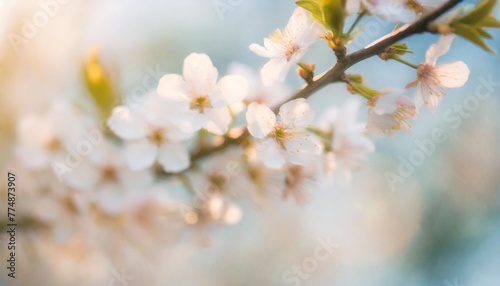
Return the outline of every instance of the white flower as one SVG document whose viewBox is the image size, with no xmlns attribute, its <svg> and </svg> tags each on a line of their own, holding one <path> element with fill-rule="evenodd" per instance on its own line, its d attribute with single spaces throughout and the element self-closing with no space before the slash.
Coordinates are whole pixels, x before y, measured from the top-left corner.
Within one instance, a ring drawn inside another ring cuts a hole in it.
<svg viewBox="0 0 500 286">
<path fill-rule="evenodd" d="M 407 119 L 413 118 L 418 114 L 414 103 L 410 98 L 398 91 L 393 91 L 393 92 L 382 94 L 373 99 L 369 103 L 370 107 L 368 115 L 368 122 L 367 126 L 369 133 L 375 136 L 384 134 L 388 135 L 392 135 L 393 131 L 402 129 L 411 132 L 412 126 L 407 121 Z"/>
<path fill-rule="evenodd" d="M 178 105 L 160 98 L 154 93 L 149 93 L 136 109 L 132 109 L 126 106 L 119 106 L 114 108 L 108 122 L 110 129 L 118 136 L 126 141 L 125 155 L 128 165 L 134 170 L 140 170 L 150 167 L 156 162 L 163 166 L 164 170 L 168 172 L 179 172 L 190 166 L 190 155 L 186 141 L 192 137 L 193 132 L 192 126 L 188 124 L 183 124 L 186 116 Z"/>
<path fill-rule="evenodd" d="M 68 185 L 78 190 L 92 192 L 96 194 L 111 193 L 119 193 L 123 195 L 129 191 L 141 191 L 150 186 L 153 181 L 153 172 L 149 169 L 138 171 L 134 171 L 129 168 L 125 162 L 123 149 L 109 141 L 105 140 L 97 146 L 90 156 L 86 157 L 84 162 L 64 177 L 65 180 Z"/>
<path fill-rule="evenodd" d="M 190 185 L 196 196 L 192 204 L 193 209 L 198 210 L 197 219 L 218 221 L 227 224 L 236 224 L 240 219 L 242 214 L 240 208 L 232 202 L 233 198 L 241 197 L 248 187 L 249 182 L 245 176 L 243 164 L 243 151 L 239 148 L 232 148 L 212 157 L 203 164 L 200 171 L 192 172 L 187 175 Z"/>
<path fill-rule="evenodd" d="M 372 15 L 375 15 L 389 21 L 399 21 L 407 23 L 413 21 L 416 17 L 434 9 L 437 8 L 446 1 L 444 0 L 361 0 L 364 6 Z M 351 4 L 352 7 L 355 4 Z"/>
<path fill-rule="evenodd" d="M 313 117 L 313 113 L 310 108 L 305 99 L 296 99 L 285 104 L 280 108 L 278 118 L 269 107 L 257 103 L 253 103 L 249 105 L 246 117 L 250 134 L 254 137 L 261 139 L 265 138 L 260 147 L 260 155 L 265 165 L 271 168 L 278 168 L 284 165 L 288 159 L 292 164 L 302 165 L 306 165 L 318 155 L 321 151 L 321 147 L 311 135 L 307 133 L 307 127 L 312 123 Z"/>
<path fill-rule="evenodd" d="M 248 103 L 255 102 L 266 105 L 272 108 L 277 106 L 282 103 L 291 92 L 290 88 L 283 83 L 276 83 L 272 85 L 268 86 L 264 85 L 260 77 L 249 67 L 239 63 L 233 63 L 229 68 L 229 73 L 244 76 L 248 80 L 249 84 L 249 93 L 245 101 Z"/>
<path fill-rule="evenodd" d="M 17 126 L 18 145 L 16 151 L 21 161 L 26 167 L 36 169 L 48 167 L 53 160 L 58 159 L 63 159 L 67 152 L 69 147 L 76 148 L 76 144 L 79 140 L 84 138 L 84 134 L 87 130 L 85 120 L 67 101 L 57 100 L 52 103 L 49 111 L 43 115 L 27 115 L 21 118 Z"/>
<path fill-rule="evenodd" d="M 225 134 L 232 119 L 228 106 L 241 101 L 245 98 L 248 92 L 248 83 L 244 77 L 236 75 L 228 75 L 217 81 L 218 77 L 218 72 L 207 55 L 203 54 L 192 53 L 184 60 L 183 71 L 183 76 L 175 74 L 167 74 L 161 78 L 156 91 L 163 97 L 183 104 L 180 108 L 189 111 L 189 120 L 194 126 L 203 127 L 212 133 L 219 135 Z"/>
<path fill-rule="evenodd" d="M 420 108 L 424 103 L 430 111 L 434 111 L 441 100 L 446 89 L 461 87 L 468 79 L 470 72 L 468 67 L 464 62 L 459 61 L 449 64 L 436 65 L 437 59 L 441 56 L 447 53 L 454 39 L 454 35 L 441 36 L 437 44 L 432 44 L 426 54 L 426 61 L 418 66 L 417 79 L 407 85 L 407 87 L 417 86 L 417 92 L 415 100 L 417 108 Z"/>
<path fill-rule="evenodd" d="M 269 38 L 264 39 L 264 46 L 254 44 L 250 45 L 250 50 L 260 56 L 270 58 L 269 62 L 262 68 L 261 73 L 262 80 L 265 85 L 270 85 L 277 81 L 283 81 L 292 65 L 296 64 L 305 53 L 308 48 L 318 39 L 321 27 L 312 18 L 309 12 L 301 8 L 296 8 L 287 25 L 281 32 L 278 28 Z"/>
<path fill-rule="evenodd" d="M 345 102 L 341 108 L 333 107 L 326 110 L 325 113 L 318 123 L 318 129 L 331 138 L 328 143 L 330 143 L 330 152 L 326 155 L 327 163 L 327 167 L 338 173 L 344 181 L 350 181 L 351 176 L 351 172 L 359 168 L 367 159 L 367 154 L 374 151 L 374 143 L 366 136 L 366 123 L 356 121 L 357 114 L 361 103 L 359 99 L 350 99 Z"/>
</svg>

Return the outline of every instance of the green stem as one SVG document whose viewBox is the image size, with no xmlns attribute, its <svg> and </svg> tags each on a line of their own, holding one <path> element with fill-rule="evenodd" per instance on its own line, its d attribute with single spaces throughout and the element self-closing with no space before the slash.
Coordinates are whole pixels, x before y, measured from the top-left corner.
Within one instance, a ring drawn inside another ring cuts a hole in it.
<svg viewBox="0 0 500 286">
<path fill-rule="evenodd" d="M 391 57 L 391 58 L 397 61 L 406 65 L 415 69 L 418 69 L 418 66 L 414 64 L 410 63 L 405 60 L 404 60 L 398 56 L 394 55 L 392 56 Z"/>
<path fill-rule="evenodd" d="M 364 8 L 358 15 L 356 19 L 347 32 L 347 36 L 351 36 L 350 35 L 354 29 L 360 21 L 366 14 L 366 10 Z"/>
</svg>

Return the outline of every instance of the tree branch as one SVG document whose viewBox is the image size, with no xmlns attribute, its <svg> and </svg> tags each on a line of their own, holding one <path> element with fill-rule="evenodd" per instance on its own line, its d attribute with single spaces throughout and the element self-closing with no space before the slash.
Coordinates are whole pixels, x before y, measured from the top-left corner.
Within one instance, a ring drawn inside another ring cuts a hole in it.
<svg viewBox="0 0 500 286">
<path fill-rule="evenodd" d="M 414 22 L 401 27 L 393 32 L 362 49 L 344 57 L 340 57 L 335 65 L 323 74 L 318 76 L 310 83 L 286 100 L 283 104 L 289 101 L 300 98 L 307 98 L 316 92 L 329 84 L 342 81 L 346 70 L 357 63 L 371 57 L 376 56 L 381 53 L 387 48 L 400 41 L 415 34 L 429 32 L 428 25 L 462 1 L 463 0 L 450 0 L 434 11 L 426 15 Z M 192 155 L 192 161 L 196 161 L 226 148 L 232 145 L 241 143 L 250 135 L 247 129 L 238 138 L 228 138 L 220 145 L 197 152 Z M 281 104 L 273 110 L 276 114 Z"/>
</svg>

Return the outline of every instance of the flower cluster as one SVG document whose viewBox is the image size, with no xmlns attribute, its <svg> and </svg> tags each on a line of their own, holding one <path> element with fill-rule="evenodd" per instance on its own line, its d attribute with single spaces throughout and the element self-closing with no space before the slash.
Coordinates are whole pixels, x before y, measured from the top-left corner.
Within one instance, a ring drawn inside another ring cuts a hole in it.
<svg viewBox="0 0 500 286">
<path fill-rule="evenodd" d="M 164 235 L 179 229 L 180 224 L 200 231 L 213 224 L 235 224 L 243 217 L 242 205 L 247 200 L 261 205 L 277 197 L 290 198 L 302 203 L 315 188 L 333 181 L 348 182 L 376 148 L 369 135 L 392 135 L 398 130 L 412 131 L 412 121 L 424 107 L 434 112 L 448 89 L 461 87 L 469 78 L 469 69 L 463 61 L 438 65 L 438 58 L 448 52 L 454 39 L 453 33 L 447 33 L 428 49 L 423 63 L 413 65 L 399 57 L 407 52 L 407 45 L 384 47 L 384 60 L 396 60 L 411 67 L 415 78 L 402 89 L 395 87 L 379 90 L 366 86 L 361 75 L 346 74 L 350 58 L 346 53 L 352 31 L 339 35 L 327 27 L 343 27 L 326 16 L 318 21 L 318 0 L 298 1 L 311 9 L 296 8 L 287 25 L 264 40 L 264 45 L 252 44 L 249 50 L 270 60 L 262 67 L 259 75 L 241 64 L 232 64 L 229 75 L 221 76 L 207 54 L 191 53 L 184 60 L 182 74 L 166 74 L 159 80 L 156 89 L 149 91 L 139 99 L 122 99 L 107 112 L 103 129 L 96 112 L 99 103 L 81 105 L 67 99 L 56 100 L 46 114 L 26 114 L 17 124 L 17 163 L 37 184 L 30 195 L 32 202 L 54 207 L 49 214 L 41 212 L 39 207 L 23 209 L 23 216 L 48 226 L 57 240 L 72 241 L 89 224 L 97 226 L 91 230 L 105 237 L 110 224 L 130 236 L 131 242 L 160 240 Z M 408 22 L 436 8 L 443 1 L 387 0 L 383 1 L 350 0 L 339 14 L 374 15 L 390 21 Z M 289 88 L 283 83 L 292 66 L 313 67 L 299 62 L 312 44 L 322 38 L 335 41 L 334 53 L 340 63 L 318 78 L 311 76 L 302 90 L 289 98 Z M 330 106 L 318 117 L 306 98 L 325 84 L 335 82 L 347 85 L 348 97 L 341 106 Z M 57 216 L 67 218 L 62 229 L 55 220 Z"/>
</svg>

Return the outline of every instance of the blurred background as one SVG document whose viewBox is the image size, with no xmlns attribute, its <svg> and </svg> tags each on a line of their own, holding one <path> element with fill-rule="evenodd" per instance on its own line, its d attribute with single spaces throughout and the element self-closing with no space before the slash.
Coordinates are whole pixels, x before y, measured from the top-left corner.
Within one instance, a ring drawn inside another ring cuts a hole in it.
<svg viewBox="0 0 500 286">
<path fill-rule="evenodd" d="M 422 111 L 411 134 L 400 132 L 393 137 L 375 139 L 376 151 L 349 184 L 340 184 L 311 192 L 307 203 L 299 207 L 292 201 L 277 201 L 265 207 L 245 206 L 240 224 L 210 229 L 211 246 L 201 246 L 187 234 L 175 242 L 165 241 L 164 249 L 149 250 L 163 254 L 151 259 L 138 259 L 124 266 L 105 263 L 102 254 L 70 246 L 59 246 L 40 237 L 38 242 L 24 232 L 17 233 L 21 249 L 26 245 L 19 259 L 18 278 L 12 279 L 5 276 L 6 236 L 4 232 L 0 238 L 2 259 L 0 285 L 350 285 L 420 285 L 467 286 L 500 285 L 500 129 L 500 79 L 498 54 L 488 54 L 463 39 L 457 39 L 449 52 L 439 60 L 443 63 L 461 60 L 467 63 L 472 73 L 465 87 L 449 91 L 436 112 Z M 112 72 L 121 95 L 130 95 L 148 74 L 181 73 L 183 59 L 193 51 L 209 54 L 222 75 L 234 61 L 248 65 L 257 72 L 266 61 L 248 50 L 250 43 L 259 43 L 276 29 L 284 27 L 295 6 L 291 0 L 202 0 L 136 1 L 126 0 L 90 1 L 62 0 L 45 24 L 36 28 L 19 43 L 11 35 L 23 35 L 27 20 L 32 20 L 45 1 L 16 1 L 2 0 L 0 4 L 0 144 L 1 171 L 5 174 L 14 155 L 15 123 L 24 114 L 46 110 L 53 99 L 60 97 L 77 98 L 86 94 L 81 68 L 93 50 L 98 50 L 101 59 Z M 384 62 L 377 58 L 372 58 L 351 68 L 350 72 L 363 74 L 368 85 L 381 89 L 393 86 L 402 88 L 415 77 L 415 71 L 396 62 Z M 319 115 L 329 106 L 341 104 L 349 96 L 343 83 L 326 87 L 308 100 Z M 326 45 L 319 40 L 303 60 L 316 63 L 317 71 L 324 71 L 334 63 L 334 57 Z M 439 38 L 434 35 L 418 35 L 406 41 L 415 54 L 404 57 L 411 63 L 423 62 L 426 49 Z M 360 48 L 392 30 L 392 24 L 371 23 L 374 32 L 351 44 L 349 52 Z M 326 240 L 336 245 L 321 262 L 315 256 L 317 247 L 323 247 Z M 290 73 L 287 82 L 294 91 L 303 84 L 297 75 Z M 496 39 L 487 43 L 496 50 L 500 50 L 500 32 L 491 30 Z M 425 153 L 421 146 L 430 140 L 436 150 Z M 389 173 L 403 178 L 399 183 L 388 180 Z M 23 182 L 21 192 L 37 182 Z M 34 251 L 46 259 L 35 263 Z M 436 132 L 442 134 L 438 143 L 434 138 Z M 131 257 L 149 254 L 128 253 Z M 294 274 L 298 266 L 303 273 Z M 419 163 L 406 164 L 413 159 Z"/>
</svg>

